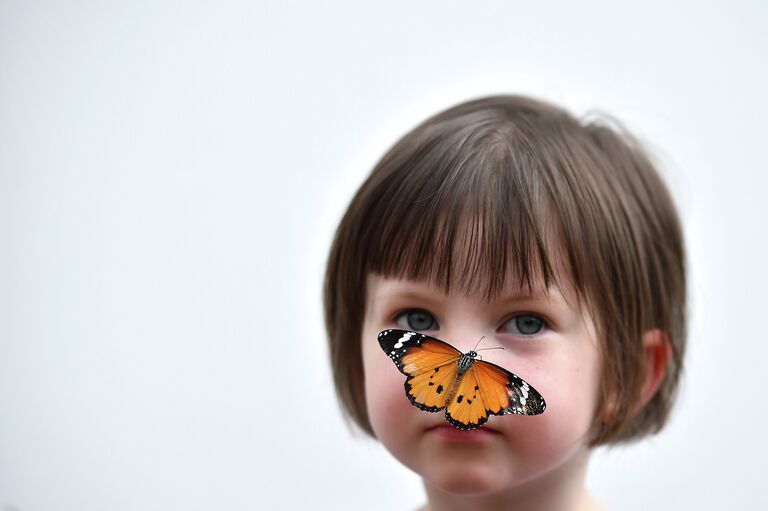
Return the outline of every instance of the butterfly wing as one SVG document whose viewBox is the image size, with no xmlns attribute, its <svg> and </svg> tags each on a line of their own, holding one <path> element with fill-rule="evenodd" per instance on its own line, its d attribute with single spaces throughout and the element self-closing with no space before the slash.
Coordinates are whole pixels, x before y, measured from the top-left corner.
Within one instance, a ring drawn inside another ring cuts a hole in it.
<svg viewBox="0 0 768 511">
<path fill-rule="evenodd" d="M 462 377 L 449 403 L 446 408 L 445 418 L 451 425 L 464 430 L 476 429 L 487 421 L 489 413 L 483 397 L 481 385 L 477 375 L 471 367 Z"/>
<path fill-rule="evenodd" d="M 517 375 L 497 365 L 487 362 L 477 360 L 468 372 L 473 372 L 478 384 L 480 394 L 489 414 L 498 415 L 514 414 L 527 415 L 537 415 L 543 413 L 546 408 L 545 400 L 537 390 Z"/>
<path fill-rule="evenodd" d="M 408 377 L 404 384 L 407 397 L 413 405 L 422 410 L 434 412 L 444 408 L 457 376 L 457 363 L 461 356 L 461 352 L 444 342 L 426 335 L 404 330 L 386 330 L 379 333 L 378 340 L 383 350 L 394 362 L 400 371 Z"/>
<path fill-rule="evenodd" d="M 470 368 L 463 374 L 458 382 L 458 362 L 462 355 L 460 351 L 440 340 L 426 335 L 404 330 L 386 330 L 379 333 L 378 340 L 383 350 L 393 361 L 401 372 L 408 377 L 404 384 L 407 397 L 413 405 L 422 410 L 433 412 L 446 408 L 446 420 L 454 426 L 466 430 L 475 429 L 485 423 L 490 415 L 504 415 L 509 414 L 536 415 L 544 412 L 546 404 L 540 393 L 524 380 L 513 373 L 497 365 L 479 360 L 474 360 Z"/>
<path fill-rule="evenodd" d="M 488 362 L 476 360 L 462 377 L 450 402 L 446 408 L 446 420 L 455 427 L 466 430 L 475 429 L 486 422 L 489 415 L 504 415 L 509 414 L 536 415 L 544 412 L 546 404 L 541 394 L 523 379 L 501 367 Z"/>
</svg>

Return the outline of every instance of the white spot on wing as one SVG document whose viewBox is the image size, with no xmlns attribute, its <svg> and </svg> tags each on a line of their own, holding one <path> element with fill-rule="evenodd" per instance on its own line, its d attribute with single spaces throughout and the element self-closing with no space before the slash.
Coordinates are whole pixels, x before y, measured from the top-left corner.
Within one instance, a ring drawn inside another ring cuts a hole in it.
<svg viewBox="0 0 768 511">
<path fill-rule="evenodd" d="M 406 342 L 416 333 L 412 332 L 408 332 L 403 335 L 393 347 L 396 349 L 402 348 L 404 342 Z"/>
</svg>

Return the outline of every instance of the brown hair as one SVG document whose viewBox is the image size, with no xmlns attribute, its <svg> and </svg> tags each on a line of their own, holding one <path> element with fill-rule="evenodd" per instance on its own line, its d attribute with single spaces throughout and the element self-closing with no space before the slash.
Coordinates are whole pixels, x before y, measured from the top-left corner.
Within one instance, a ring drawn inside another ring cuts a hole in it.
<svg viewBox="0 0 768 511">
<path fill-rule="evenodd" d="M 681 371 L 685 344 L 685 256 L 680 224 L 670 195 L 638 141 L 615 121 L 611 124 L 598 119 L 583 123 L 561 108 L 522 95 L 485 97 L 460 104 L 429 118 L 398 141 L 382 158 L 354 196 L 336 232 L 327 264 L 324 291 L 325 318 L 337 394 L 347 414 L 365 431 L 372 435 L 362 385 L 361 335 L 366 296 L 366 278 L 369 273 L 426 281 L 447 291 L 456 290 L 491 299 L 502 291 L 507 281 L 488 277 L 507 274 L 529 288 L 556 285 L 559 278 L 569 277 L 579 304 L 584 304 L 595 322 L 602 352 L 600 402 L 592 430 L 591 445 L 635 439 L 662 429 L 668 417 Z M 661 329 L 671 342 L 672 352 L 665 379 L 651 401 L 635 412 L 643 376 L 642 334 L 651 329 Z M 458 254 L 455 243 L 463 236 L 470 241 Z M 564 266 L 569 275 L 554 271 Z"/>
</svg>

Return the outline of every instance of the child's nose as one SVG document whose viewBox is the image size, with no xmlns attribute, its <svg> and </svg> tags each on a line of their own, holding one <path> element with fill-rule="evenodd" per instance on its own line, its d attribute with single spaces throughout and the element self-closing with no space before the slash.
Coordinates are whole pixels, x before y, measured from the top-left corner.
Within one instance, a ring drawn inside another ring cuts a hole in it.
<svg viewBox="0 0 768 511">
<path fill-rule="evenodd" d="M 452 328 L 444 333 L 445 337 L 442 339 L 451 344 L 457 349 L 465 353 L 477 347 L 478 343 L 481 338 L 489 336 L 490 332 L 485 328 L 480 325 L 464 325 L 464 326 Z"/>
</svg>

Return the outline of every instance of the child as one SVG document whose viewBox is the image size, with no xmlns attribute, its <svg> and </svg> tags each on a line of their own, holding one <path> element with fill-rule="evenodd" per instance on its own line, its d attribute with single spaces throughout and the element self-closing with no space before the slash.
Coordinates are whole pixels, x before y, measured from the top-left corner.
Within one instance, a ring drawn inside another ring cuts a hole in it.
<svg viewBox="0 0 768 511">
<path fill-rule="evenodd" d="M 680 225 L 670 195 L 634 137 L 601 124 L 581 122 L 556 106 L 522 96 L 494 96 L 466 102 L 431 117 L 402 138 L 384 156 L 355 195 L 338 228 L 329 256 L 324 293 L 325 316 L 337 392 L 347 414 L 366 432 L 379 440 L 396 458 L 423 478 L 430 511 L 461 509 L 579 510 L 602 509 L 585 489 L 585 471 L 592 447 L 638 439 L 661 430 L 667 420 L 680 374 L 685 345 L 685 282 L 684 249 Z M 412 406 L 403 389 L 404 377 L 376 341 L 379 332 L 390 328 L 414 331 L 442 339 L 466 353 L 484 336 L 483 345 L 505 349 L 482 352 L 484 359 L 514 372 L 538 390 L 547 402 L 542 415 L 493 415 L 478 429 L 466 431 L 452 427 L 441 413 L 429 413 Z"/>
</svg>

